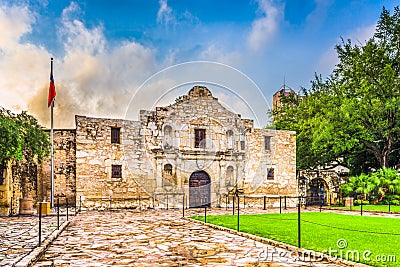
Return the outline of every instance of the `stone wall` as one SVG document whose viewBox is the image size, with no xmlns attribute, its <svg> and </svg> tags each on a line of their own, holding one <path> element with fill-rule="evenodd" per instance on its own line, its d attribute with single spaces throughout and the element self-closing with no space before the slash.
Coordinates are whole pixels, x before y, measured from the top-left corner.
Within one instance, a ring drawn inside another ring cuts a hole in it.
<svg viewBox="0 0 400 267">
<path fill-rule="evenodd" d="M 20 209 L 20 203 L 22 198 L 27 198 L 32 199 L 33 202 L 37 201 L 38 197 L 37 190 L 38 192 L 38 186 L 37 163 L 29 163 L 25 161 L 11 160 L 4 166 L 1 169 L 2 180 L 0 184 L 0 216 L 6 216 L 18 214 Z"/>
<path fill-rule="evenodd" d="M 0 216 L 8 216 L 11 212 L 12 198 L 11 200 L 13 190 L 12 175 L 11 162 L 7 162 L 9 163 L 0 166 Z"/>
<path fill-rule="evenodd" d="M 55 129 L 54 134 L 54 190 L 55 202 L 58 197 L 60 204 L 65 204 L 67 197 L 69 204 L 75 204 L 76 194 L 76 133 L 76 129 Z M 51 184 L 50 180 L 51 158 L 47 157 L 39 167 L 39 182 L 38 193 L 40 201 L 50 201 L 51 197 Z"/>
<path fill-rule="evenodd" d="M 175 103 L 165 107 L 157 107 L 151 111 L 140 111 L 140 121 L 130 121 L 114 119 L 92 118 L 76 115 L 76 136 L 77 200 L 87 207 L 106 208 L 112 206 L 138 207 L 139 199 L 148 206 L 165 207 L 167 199 L 169 207 L 182 206 L 183 194 L 189 195 L 189 181 L 192 174 L 197 171 L 205 171 L 211 179 L 210 194 L 212 205 L 220 205 L 227 194 L 237 187 L 243 187 L 246 195 L 297 195 L 297 188 L 295 164 L 295 132 L 260 129 L 254 128 L 253 120 L 245 119 L 222 106 L 206 87 L 194 86 L 186 96 L 179 97 Z M 205 139 L 199 147 L 195 147 L 195 133 L 198 128 L 205 131 Z M 111 127 L 120 129 L 120 143 L 114 145 L 111 141 Z M 122 178 L 112 178 L 112 165 L 122 165 Z M 270 145 L 265 149 L 265 135 L 269 138 Z M 273 168 L 273 179 L 268 179 L 267 174 Z"/>
<path fill-rule="evenodd" d="M 69 203 L 91 209 L 126 208 L 181 207 L 184 196 L 188 197 L 190 190 L 189 183 L 193 174 L 199 171 L 204 171 L 210 179 L 210 201 L 213 206 L 223 205 L 236 188 L 243 188 L 249 205 L 258 205 L 262 196 L 271 196 L 268 205 L 277 206 L 276 200 L 281 195 L 297 195 L 296 167 L 296 137 L 294 132 L 262 129 L 254 128 L 254 122 L 225 108 L 211 93 L 205 86 L 195 86 L 185 95 L 178 98 L 175 103 L 165 107 L 158 107 L 150 111 L 140 111 L 139 121 L 132 121 L 117 119 L 76 116 L 76 130 L 54 130 L 55 154 L 55 199 L 59 198 L 62 205 L 68 197 Z M 11 176 L 7 174 L 13 186 L 11 198 L 18 199 L 23 195 L 22 188 L 28 191 L 25 193 L 36 201 L 50 200 L 50 157 L 37 167 L 29 167 L 31 174 L 27 175 L 23 166 L 14 166 Z M 200 130 L 204 131 L 205 139 L 195 146 L 196 134 Z M 4 198 L 10 199 L 10 193 L 3 193 Z"/>
<path fill-rule="evenodd" d="M 140 122 L 127 121 L 114 119 L 93 118 L 82 116 L 76 116 L 76 188 L 77 192 L 76 197 L 77 201 L 84 207 L 89 208 L 106 208 L 110 207 L 110 198 L 112 206 L 131 208 L 139 207 L 139 197 L 141 201 L 140 205 L 150 205 L 149 196 L 144 189 L 139 186 L 136 180 L 139 179 L 146 182 L 149 187 L 154 187 L 151 169 L 146 164 L 141 134 L 141 126 Z M 111 143 L 111 128 L 120 128 L 120 143 Z M 122 167 L 122 174 L 120 178 L 112 178 L 112 165 L 117 165 Z"/>
</svg>

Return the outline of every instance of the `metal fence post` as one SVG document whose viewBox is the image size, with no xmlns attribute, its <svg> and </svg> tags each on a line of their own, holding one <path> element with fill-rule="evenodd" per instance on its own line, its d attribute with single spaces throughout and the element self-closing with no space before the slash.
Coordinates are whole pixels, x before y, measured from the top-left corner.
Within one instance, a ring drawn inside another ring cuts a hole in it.
<svg viewBox="0 0 400 267">
<path fill-rule="evenodd" d="M 66 220 L 68 221 L 69 214 L 68 211 L 69 207 L 68 206 L 68 198 L 66 198 Z"/>
<path fill-rule="evenodd" d="M 42 222 L 42 202 L 39 202 L 39 234 L 38 232 L 39 236 L 39 248 L 41 245 L 41 235 L 42 229 L 41 231 L 42 225 L 41 226 Z"/>
<path fill-rule="evenodd" d="M 263 199 L 263 209 L 266 210 L 266 196 L 264 196 Z"/>
<path fill-rule="evenodd" d="M 361 199 L 360 211 L 362 217 L 363 214 L 363 203 Z"/>
<path fill-rule="evenodd" d="M 235 215 L 235 198 L 233 195 L 233 207 L 232 212 L 233 210 L 233 215 Z"/>
<path fill-rule="evenodd" d="M 183 194 L 182 203 L 182 216 L 184 219 L 185 215 L 185 194 Z"/>
<path fill-rule="evenodd" d="M 79 203 L 79 208 L 78 212 L 81 212 L 82 202 L 82 196 L 80 196 L 79 199 L 80 200 Z"/>
<path fill-rule="evenodd" d="M 166 208 L 168 211 L 169 207 L 169 203 L 168 194 L 166 196 L 166 206 L 167 204 Z"/>
<path fill-rule="evenodd" d="M 298 247 L 301 248 L 301 214 L 300 216 L 301 210 L 301 196 L 299 196 L 298 207 Z"/>
<path fill-rule="evenodd" d="M 280 215 L 282 212 L 282 196 L 279 196 L 280 205 L 279 207 Z"/>
<path fill-rule="evenodd" d="M 57 228 L 59 231 L 59 198 L 57 198 Z"/>
<path fill-rule="evenodd" d="M 204 212 L 205 212 L 204 217 L 204 221 L 206 224 L 207 220 L 207 206 L 204 206 Z"/>
<path fill-rule="evenodd" d="M 237 203 L 238 201 L 237 206 L 237 230 L 239 233 L 240 229 L 240 197 L 238 194 L 237 199 Z"/>
<path fill-rule="evenodd" d="M 389 200 L 388 208 L 388 212 L 391 213 L 391 201 Z"/>
<path fill-rule="evenodd" d="M 9 216 L 11 217 L 13 214 L 13 197 L 11 197 L 10 200 L 10 207 Z"/>
<path fill-rule="evenodd" d="M 228 203 L 229 199 L 228 195 L 226 195 L 226 211 L 228 208 Z"/>
</svg>

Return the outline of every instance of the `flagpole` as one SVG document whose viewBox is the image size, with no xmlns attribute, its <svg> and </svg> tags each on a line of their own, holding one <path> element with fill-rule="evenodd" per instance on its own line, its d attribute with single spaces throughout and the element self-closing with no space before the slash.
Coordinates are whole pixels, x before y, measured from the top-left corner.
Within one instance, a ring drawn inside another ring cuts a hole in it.
<svg viewBox="0 0 400 267">
<path fill-rule="evenodd" d="M 51 179 L 51 208 L 54 208 L 54 142 L 53 119 L 53 113 L 54 101 L 54 97 L 51 102 L 51 129 L 50 133 L 51 139 Z M 53 72 L 53 58 L 51 58 L 51 75 Z"/>
</svg>

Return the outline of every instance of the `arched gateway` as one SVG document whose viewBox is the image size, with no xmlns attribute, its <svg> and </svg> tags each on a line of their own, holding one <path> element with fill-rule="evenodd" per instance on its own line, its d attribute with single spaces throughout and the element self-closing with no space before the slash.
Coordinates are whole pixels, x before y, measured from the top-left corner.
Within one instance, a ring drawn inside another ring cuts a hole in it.
<svg viewBox="0 0 400 267">
<path fill-rule="evenodd" d="M 206 207 L 204 206 L 210 207 L 211 202 L 210 195 L 211 192 L 210 187 L 210 178 L 208 174 L 204 171 L 196 171 L 191 174 L 189 181 L 189 205 L 191 208 L 194 207 Z"/>
</svg>

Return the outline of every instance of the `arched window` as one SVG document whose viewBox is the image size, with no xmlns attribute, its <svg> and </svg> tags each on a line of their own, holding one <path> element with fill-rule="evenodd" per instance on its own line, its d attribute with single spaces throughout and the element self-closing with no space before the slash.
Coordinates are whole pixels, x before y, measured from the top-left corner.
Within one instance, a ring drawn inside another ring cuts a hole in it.
<svg viewBox="0 0 400 267">
<path fill-rule="evenodd" d="M 174 182 L 173 175 L 173 169 L 171 164 L 165 164 L 163 168 L 163 186 L 170 186 Z"/>
<path fill-rule="evenodd" d="M 165 164 L 164 167 L 164 174 L 169 175 L 173 176 L 172 175 L 172 165 L 170 164 Z"/>
<path fill-rule="evenodd" d="M 234 184 L 234 168 L 232 166 L 228 166 L 226 172 L 226 185 L 229 186 L 233 186 Z"/>
<path fill-rule="evenodd" d="M 246 148 L 246 132 L 242 132 L 240 136 L 240 148 L 241 150 L 245 150 Z"/>
<path fill-rule="evenodd" d="M 164 127 L 164 136 L 167 137 L 172 137 L 172 127 L 168 125 Z"/>
<path fill-rule="evenodd" d="M 232 130 L 228 130 L 226 134 L 227 138 L 227 148 L 229 149 L 233 149 L 233 132 Z"/>
<path fill-rule="evenodd" d="M 172 148 L 173 144 L 173 130 L 171 126 L 167 125 L 164 128 L 164 147 L 165 149 L 169 149 Z"/>
</svg>

